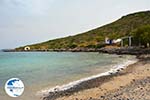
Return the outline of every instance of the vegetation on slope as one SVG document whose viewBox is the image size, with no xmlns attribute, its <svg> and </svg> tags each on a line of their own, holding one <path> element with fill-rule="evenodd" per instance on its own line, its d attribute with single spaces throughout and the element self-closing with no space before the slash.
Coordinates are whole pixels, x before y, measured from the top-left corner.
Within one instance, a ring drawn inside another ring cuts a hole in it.
<svg viewBox="0 0 150 100">
<path fill-rule="evenodd" d="M 86 48 L 84 47 L 93 48 L 97 48 L 101 47 L 104 43 L 104 40 L 106 36 L 110 38 L 114 39 L 129 35 L 138 28 L 146 25 L 150 25 L 150 11 L 142 11 L 144 12 L 139 12 L 127 15 L 128 16 L 124 16 L 118 20 L 114 22 L 103 26 L 89 31 L 84 33 L 73 36 L 68 36 L 68 37 L 51 40 L 45 42 L 32 45 L 27 45 L 31 47 L 31 49 L 58 49 L 75 48 L 82 48 L 80 47 Z M 17 50 L 21 50 L 24 48 L 22 47 L 18 48 L 17 49 Z"/>
<path fill-rule="evenodd" d="M 134 37 L 133 40 L 134 38 L 134 44 L 137 45 L 144 45 L 145 47 L 149 47 L 150 43 L 150 25 L 146 25 L 138 28 L 132 33 Z"/>
</svg>

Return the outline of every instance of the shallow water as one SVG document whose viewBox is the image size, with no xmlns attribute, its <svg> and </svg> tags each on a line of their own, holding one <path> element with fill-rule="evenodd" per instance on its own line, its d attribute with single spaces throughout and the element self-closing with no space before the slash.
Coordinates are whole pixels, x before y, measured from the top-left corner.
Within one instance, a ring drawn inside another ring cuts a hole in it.
<svg viewBox="0 0 150 100">
<path fill-rule="evenodd" d="M 0 98 L 3 100 L 21 100 L 19 99 L 27 100 L 38 100 L 39 97 L 36 94 L 38 91 L 52 87 L 59 85 L 65 84 L 72 81 L 91 76 L 96 74 L 105 72 L 111 69 L 114 65 L 122 63 L 130 59 L 135 58 L 132 56 L 123 56 L 121 57 L 117 55 L 112 55 L 95 53 L 91 52 L 92 53 L 81 53 L 61 52 L 12 52 L 14 53 L 6 52 L 0 52 Z M 23 95 L 17 98 L 12 98 L 8 96 L 7 95 L 4 90 L 4 86 L 6 81 L 10 78 L 16 78 L 16 77 L 21 79 L 24 82 L 25 86 L 25 90 L 23 94 Z"/>
</svg>

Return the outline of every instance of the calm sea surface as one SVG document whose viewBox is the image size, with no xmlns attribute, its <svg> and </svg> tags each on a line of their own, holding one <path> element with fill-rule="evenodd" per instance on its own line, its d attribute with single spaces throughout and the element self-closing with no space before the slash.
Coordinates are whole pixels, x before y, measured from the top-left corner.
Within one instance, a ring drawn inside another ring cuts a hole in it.
<svg viewBox="0 0 150 100">
<path fill-rule="evenodd" d="M 8 52 L 0 52 L 0 100 L 38 100 L 39 97 L 35 95 L 38 91 L 52 87 L 69 83 L 69 82 L 73 81 L 93 75 L 105 72 L 112 68 L 114 65 L 119 64 L 123 62 L 133 58 L 132 56 L 123 56 L 121 57 L 117 55 L 113 55 L 94 53 L 75 53 L 65 52 L 67 53 L 62 52 L 56 53 L 58 52 L 16 52 L 12 53 Z M 11 78 L 20 78 L 23 82 L 25 86 L 25 90 L 22 96 L 21 96 L 17 98 L 12 98 L 8 96 L 7 95 L 4 90 L 4 86 L 6 81 Z"/>
</svg>

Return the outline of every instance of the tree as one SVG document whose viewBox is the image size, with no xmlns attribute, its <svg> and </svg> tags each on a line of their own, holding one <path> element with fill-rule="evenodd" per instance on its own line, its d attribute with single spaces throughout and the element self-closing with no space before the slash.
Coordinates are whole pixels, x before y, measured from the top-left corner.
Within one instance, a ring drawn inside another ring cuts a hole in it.
<svg viewBox="0 0 150 100">
<path fill-rule="evenodd" d="M 135 30 L 132 35 L 133 35 L 133 39 L 135 44 L 138 45 L 140 44 L 146 46 L 144 47 L 148 47 L 148 44 L 150 44 L 150 25 L 146 25 L 144 26 L 143 26 Z"/>
<path fill-rule="evenodd" d="M 67 46 L 72 49 L 77 47 L 78 46 L 74 43 L 71 43 Z"/>
</svg>

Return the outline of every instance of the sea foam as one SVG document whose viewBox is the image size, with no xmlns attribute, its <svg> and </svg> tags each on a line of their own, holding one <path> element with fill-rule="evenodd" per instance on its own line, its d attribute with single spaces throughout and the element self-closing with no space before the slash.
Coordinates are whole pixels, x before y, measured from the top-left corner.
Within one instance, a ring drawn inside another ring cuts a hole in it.
<svg viewBox="0 0 150 100">
<path fill-rule="evenodd" d="M 94 79 L 104 76 L 106 76 L 114 74 L 121 70 L 125 69 L 126 67 L 137 62 L 139 60 L 135 59 L 130 60 L 132 59 L 127 59 L 129 60 L 125 60 L 123 63 L 119 64 L 118 64 L 112 67 L 109 71 L 95 75 L 85 78 L 80 79 L 76 81 L 71 82 L 67 84 L 59 86 L 55 86 L 55 87 L 49 89 L 45 89 L 40 91 L 38 91 L 36 95 L 48 95 L 50 92 L 63 91 L 67 90 L 83 82 L 84 82 Z"/>
</svg>

